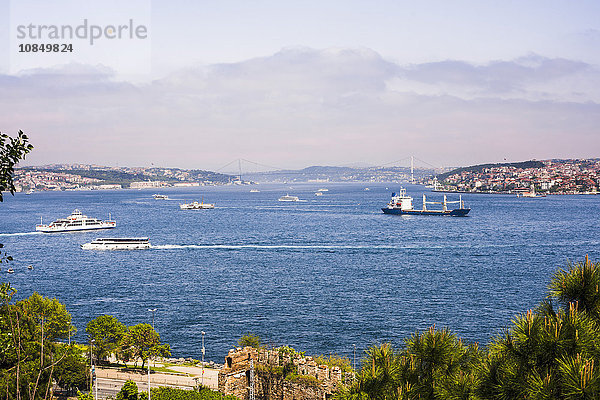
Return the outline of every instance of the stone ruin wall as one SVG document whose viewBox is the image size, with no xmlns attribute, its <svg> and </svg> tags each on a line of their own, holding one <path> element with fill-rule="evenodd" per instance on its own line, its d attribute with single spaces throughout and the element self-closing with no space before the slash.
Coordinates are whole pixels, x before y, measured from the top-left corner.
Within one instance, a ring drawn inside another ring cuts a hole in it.
<svg viewBox="0 0 600 400">
<path fill-rule="evenodd" d="M 280 355 L 279 350 L 275 349 L 269 350 L 246 347 L 230 350 L 225 359 L 225 363 L 218 376 L 219 391 L 226 395 L 233 395 L 243 400 L 249 400 L 250 366 L 250 360 L 254 360 L 255 380 L 255 396 L 257 400 L 322 400 L 329 399 L 333 393 L 342 383 L 342 371 L 338 366 L 330 367 L 326 365 L 318 365 L 312 357 L 301 357 L 297 356 L 293 358 L 288 354 Z M 297 369 L 297 375 L 316 378 L 319 382 L 314 382 L 309 378 L 307 382 L 286 380 L 268 373 L 264 367 L 278 367 L 291 362 Z"/>
</svg>

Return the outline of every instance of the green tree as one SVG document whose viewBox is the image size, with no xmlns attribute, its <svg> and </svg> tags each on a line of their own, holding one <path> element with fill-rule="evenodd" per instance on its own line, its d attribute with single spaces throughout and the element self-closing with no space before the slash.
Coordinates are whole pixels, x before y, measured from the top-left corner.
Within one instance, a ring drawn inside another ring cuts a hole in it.
<svg viewBox="0 0 600 400">
<path fill-rule="evenodd" d="M 567 270 L 561 269 L 555 273 L 549 286 L 550 298 L 537 308 L 515 318 L 510 328 L 503 334 L 496 337 L 488 347 L 488 353 L 479 367 L 479 379 L 477 383 L 476 392 L 480 398 L 491 399 L 525 398 L 540 399 L 600 399 L 600 370 L 596 367 L 600 361 L 600 325 L 598 319 L 598 290 L 597 281 L 600 270 L 600 263 L 592 263 L 586 258 L 583 263 L 569 264 Z M 559 306 L 556 310 L 551 300 L 556 299 Z"/>
<path fill-rule="evenodd" d="M 30 297 L 17 303 L 24 308 L 25 312 L 36 320 L 40 328 L 40 335 L 43 335 L 44 340 L 55 341 L 58 339 L 66 339 L 76 333 L 76 329 L 71 323 L 71 316 L 64 305 L 60 303 L 58 299 L 54 298 L 50 299 L 42 296 L 35 291 Z"/>
<path fill-rule="evenodd" d="M 560 269 L 555 273 L 549 286 L 550 296 L 558 301 L 563 308 L 567 307 L 572 303 L 576 303 L 579 310 L 586 313 L 593 318 L 600 322 L 600 263 L 594 263 L 590 261 L 586 255 L 584 262 L 574 263 L 576 264 L 568 263 L 567 269 Z"/>
<path fill-rule="evenodd" d="M 0 202 L 4 201 L 2 192 L 7 191 L 14 195 L 15 189 L 13 181 L 14 166 L 28 154 L 33 149 L 32 145 L 28 143 L 28 137 L 20 130 L 16 138 L 12 138 L 7 135 L 0 132 Z M 12 261 L 12 257 L 2 250 L 3 244 L 0 243 L 0 263 Z"/>
<path fill-rule="evenodd" d="M 55 379 L 57 384 L 62 388 L 66 390 L 69 395 L 71 395 L 77 390 L 85 390 L 88 388 L 89 368 L 86 357 L 84 357 L 82 350 L 75 346 L 69 346 L 67 349 L 67 354 L 63 359 L 55 368 Z"/>
<path fill-rule="evenodd" d="M 53 380 L 59 381 L 63 380 L 62 372 L 69 368 L 65 363 L 73 347 L 53 341 L 62 336 L 61 332 L 67 332 L 68 328 L 60 328 L 56 321 L 62 321 L 70 326 L 70 317 L 62 305 L 53 299 L 46 299 L 36 294 L 28 299 L 13 304 L 12 299 L 16 291 L 10 284 L 4 283 L 0 285 L 0 387 L 6 388 L 7 397 L 18 399 L 22 398 L 37 399 L 50 397 Z M 79 358 L 80 369 L 86 362 Z"/>
<path fill-rule="evenodd" d="M 121 351 L 125 360 L 133 359 L 136 366 L 139 359 L 142 359 L 142 369 L 146 361 L 150 358 L 171 356 L 169 344 L 161 344 L 160 339 L 160 335 L 154 330 L 150 324 L 138 324 L 128 328 L 121 341 Z"/>
<path fill-rule="evenodd" d="M 399 355 L 389 342 L 384 344 L 373 346 L 366 351 L 366 356 L 362 363 L 362 368 L 356 375 L 357 383 L 350 390 L 348 394 L 350 398 L 362 399 L 363 398 L 380 400 L 395 399 L 399 397 L 399 389 L 402 385 Z"/>
<path fill-rule="evenodd" d="M 131 380 L 127 380 L 124 384 L 119 392 L 117 393 L 116 400 L 138 400 L 138 388 L 136 383 Z"/>
<path fill-rule="evenodd" d="M 99 361 L 103 361 L 107 359 L 107 357 L 118 349 L 118 346 L 121 341 L 126 330 L 125 325 L 119 322 L 117 318 L 111 315 L 102 315 L 88 322 L 86 327 L 86 331 L 91 341 L 94 340 L 94 347 L 93 349 L 95 358 Z"/>
<path fill-rule="evenodd" d="M 16 138 L 12 138 L 9 136 L 0 132 L 0 202 L 3 201 L 2 191 L 8 191 L 14 195 L 15 189 L 12 176 L 14 172 L 14 167 L 20 160 L 24 159 L 25 155 L 33 150 L 33 146 L 28 143 L 28 137 L 20 130 Z"/>
<path fill-rule="evenodd" d="M 154 400 L 240 400 L 236 397 L 230 395 L 226 396 L 217 391 L 202 387 L 197 391 L 193 391 L 167 387 L 151 388 L 151 398 Z M 146 392 L 141 392 L 138 400 L 143 400 L 141 396 L 146 395 L 147 398 Z"/>
<path fill-rule="evenodd" d="M 238 347 L 248 347 L 259 348 L 263 346 L 262 339 L 258 336 L 251 333 L 248 333 L 244 335 L 238 340 Z"/>
</svg>

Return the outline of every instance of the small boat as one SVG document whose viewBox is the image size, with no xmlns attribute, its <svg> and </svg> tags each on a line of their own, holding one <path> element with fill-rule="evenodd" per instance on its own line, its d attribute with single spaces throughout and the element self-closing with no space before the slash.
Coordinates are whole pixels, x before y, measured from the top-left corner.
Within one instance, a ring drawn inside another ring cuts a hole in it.
<svg viewBox="0 0 600 400">
<path fill-rule="evenodd" d="M 166 195 L 160 194 L 154 194 L 153 197 L 155 200 L 167 200 L 170 198 Z"/>
<path fill-rule="evenodd" d="M 250 192 L 253 193 L 257 193 L 261 191 L 257 189 L 256 189 L 251 189 Z"/>
<path fill-rule="evenodd" d="M 31 189 L 27 191 L 26 194 L 26 195 L 30 195 L 34 193 L 36 191 L 33 189 Z"/>
<path fill-rule="evenodd" d="M 320 192 L 326 192 L 329 190 L 326 188 L 321 188 L 316 191 Z"/>
<path fill-rule="evenodd" d="M 546 197 L 546 194 L 544 193 L 540 194 L 536 193 L 535 188 L 536 187 L 532 184 L 529 192 L 525 192 L 521 193 L 522 198 L 523 197 L 530 198 L 542 197 Z M 519 193 L 517 193 L 517 197 L 519 197 Z"/>
<path fill-rule="evenodd" d="M 431 202 L 426 200 L 425 194 L 423 194 L 423 206 L 422 210 L 416 210 L 413 206 L 413 198 L 406 194 L 406 189 L 402 188 L 398 194 L 392 192 L 392 197 L 386 208 L 382 208 L 382 210 L 385 214 L 404 215 L 443 215 L 464 217 L 470 212 L 470 208 L 465 208 L 462 200 L 462 196 L 460 196 L 458 201 L 447 201 L 445 194 L 443 198 L 443 202 Z M 427 209 L 427 204 L 438 204 L 442 205 L 442 210 L 433 210 Z M 446 206 L 452 203 L 459 203 L 459 208 L 450 210 Z"/>
<path fill-rule="evenodd" d="M 8 268 L 7 271 L 7 273 L 14 273 L 14 270 L 12 268 Z"/>
<path fill-rule="evenodd" d="M 34 269 L 33 265 L 28 265 L 28 267 L 26 267 L 30 270 L 33 270 Z"/>
<path fill-rule="evenodd" d="M 299 201 L 299 197 L 295 196 L 291 196 L 288 194 L 286 194 L 286 195 L 279 198 L 278 201 L 283 202 L 295 202 Z"/>
<path fill-rule="evenodd" d="M 98 238 L 89 243 L 82 244 L 81 248 L 85 250 L 132 250 L 149 249 L 151 246 L 148 237 L 142 237 L 138 238 Z"/>
<path fill-rule="evenodd" d="M 65 218 L 56 220 L 48 225 L 44 225 L 42 221 L 36 227 L 36 231 L 40 231 L 46 233 L 77 231 L 103 229 L 110 229 L 116 227 L 116 222 L 111 219 L 109 213 L 109 220 L 105 221 L 83 215 L 80 210 L 75 209 L 70 216 Z"/>
<path fill-rule="evenodd" d="M 180 204 L 180 209 L 185 210 L 209 209 L 214 209 L 215 205 L 210 203 L 206 203 L 194 201 L 195 202 Z"/>
<path fill-rule="evenodd" d="M 363 189 L 365 190 L 363 191 L 369 191 L 371 190 L 367 187 Z"/>
<path fill-rule="evenodd" d="M 315 194 L 315 196 L 321 196 L 324 194 L 321 192 L 317 191 Z"/>
</svg>

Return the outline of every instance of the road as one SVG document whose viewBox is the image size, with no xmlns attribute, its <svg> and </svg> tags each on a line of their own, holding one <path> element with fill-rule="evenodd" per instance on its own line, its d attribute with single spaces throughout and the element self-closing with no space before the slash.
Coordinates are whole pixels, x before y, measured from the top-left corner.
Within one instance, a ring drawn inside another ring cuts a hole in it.
<svg viewBox="0 0 600 400">
<path fill-rule="evenodd" d="M 204 385 L 216 390 L 218 383 L 218 370 L 193 367 L 176 366 L 170 368 L 179 372 L 179 374 L 159 373 L 152 373 L 150 376 L 150 387 L 166 386 L 188 390 L 192 390 L 204 381 Z M 125 372 L 119 369 L 105 368 L 96 368 L 97 382 L 97 387 L 91 392 L 95 394 L 97 389 L 98 398 L 116 397 L 116 395 L 127 380 L 132 380 L 138 385 L 138 391 L 147 391 L 148 385 L 148 375 L 137 372 Z M 204 377 L 201 376 L 204 371 Z"/>
</svg>

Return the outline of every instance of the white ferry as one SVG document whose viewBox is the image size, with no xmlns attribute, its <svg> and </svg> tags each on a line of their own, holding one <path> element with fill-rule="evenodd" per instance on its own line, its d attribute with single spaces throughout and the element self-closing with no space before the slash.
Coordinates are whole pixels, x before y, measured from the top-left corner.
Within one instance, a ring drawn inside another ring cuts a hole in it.
<svg viewBox="0 0 600 400">
<path fill-rule="evenodd" d="M 154 194 L 153 197 L 154 199 L 159 200 L 167 200 L 170 198 L 166 195 L 160 194 Z"/>
<path fill-rule="evenodd" d="M 75 209 L 71 215 L 65 218 L 56 220 L 48 225 L 44 225 L 42 220 L 40 224 L 36 225 L 36 231 L 47 233 L 77 231 L 85 230 L 108 229 L 116 227 L 116 221 L 111 220 L 109 215 L 109 220 L 105 221 L 88 217 L 82 214 L 80 210 Z"/>
<path fill-rule="evenodd" d="M 98 238 L 89 243 L 82 244 L 80 248 L 87 250 L 132 250 L 149 249 L 151 246 L 147 237 L 143 237 L 139 238 Z"/>
<path fill-rule="evenodd" d="M 291 196 L 288 194 L 286 194 L 286 195 L 279 198 L 278 201 L 285 202 L 295 202 L 299 201 L 299 197 L 295 196 Z"/>
<path fill-rule="evenodd" d="M 210 203 L 206 203 L 195 201 L 194 202 L 188 203 L 180 204 L 180 209 L 185 210 L 208 209 L 214 209 L 215 205 Z"/>
</svg>

